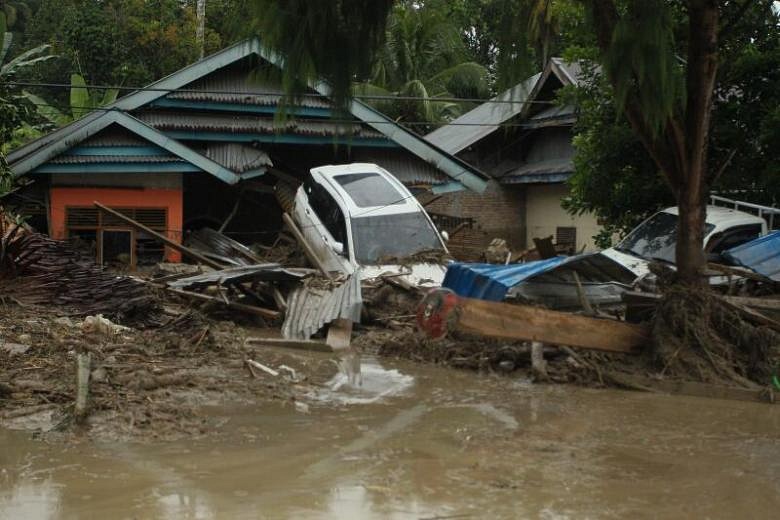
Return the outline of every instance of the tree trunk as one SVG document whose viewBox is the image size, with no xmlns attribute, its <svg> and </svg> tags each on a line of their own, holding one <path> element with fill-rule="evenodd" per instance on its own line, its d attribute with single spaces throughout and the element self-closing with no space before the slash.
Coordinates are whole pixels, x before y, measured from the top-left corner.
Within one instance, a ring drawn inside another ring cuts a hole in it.
<svg viewBox="0 0 780 520">
<path fill-rule="evenodd" d="M 691 286 L 704 285 L 703 270 L 706 264 L 706 258 L 703 249 L 704 230 L 706 215 L 706 201 L 702 200 L 701 193 L 701 171 L 696 181 L 685 185 L 679 193 L 678 206 L 679 215 L 678 220 L 678 228 L 676 250 L 676 260 L 678 281 L 685 285 Z M 694 181 L 693 177 L 688 181 Z"/>
</svg>

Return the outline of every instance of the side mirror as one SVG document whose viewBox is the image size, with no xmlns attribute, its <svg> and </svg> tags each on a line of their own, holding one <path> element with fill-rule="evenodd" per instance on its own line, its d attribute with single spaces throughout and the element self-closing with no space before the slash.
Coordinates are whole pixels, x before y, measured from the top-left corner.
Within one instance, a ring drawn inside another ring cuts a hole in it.
<svg viewBox="0 0 780 520">
<path fill-rule="evenodd" d="M 441 231 L 440 235 L 441 235 L 442 240 L 446 243 L 449 242 L 449 235 L 447 231 Z"/>
<path fill-rule="evenodd" d="M 344 247 L 343 243 L 339 242 L 333 242 L 329 245 L 331 245 L 331 249 L 338 255 L 344 256 Z"/>
</svg>

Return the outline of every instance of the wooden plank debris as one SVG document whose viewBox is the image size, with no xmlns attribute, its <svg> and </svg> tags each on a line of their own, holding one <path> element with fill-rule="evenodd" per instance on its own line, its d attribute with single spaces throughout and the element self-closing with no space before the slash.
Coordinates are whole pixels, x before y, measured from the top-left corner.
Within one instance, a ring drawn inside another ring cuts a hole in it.
<svg viewBox="0 0 780 520">
<path fill-rule="evenodd" d="M 272 376 L 277 377 L 279 376 L 279 372 L 269 367 L 251 359 L 246 359 L 245 362 L 253 368 L 256 368 Z"/>
<path fill-rule="evenodd" d="M 204 294 L 177 289 L 167 288 L 168 291 L 181 296 L 197 300 L 219 303 L 229 308 L 271 319 L 275 319 L 281 316 L 279 312 L 269 309 L 230 301 L 225 299 L 214 297 Z"/>
<path fill-rule="evenodd" d="M 484 334 L 492 337 L 538 341 L 548 344 L 562 345 L 614 352 L 630 353 L 649 342 L 649 332 L 646 327 L 612 320 L 593 318 L 535 307 L 461 298 L 459 305 L 460 314 L 457 326 L 459 330 Z"/>
<path fill-rule="evenodd" d="M 266 346 L 272 346 L 328 353 L 333 353 L 333 349 L 325 342 L 320 340 L 298 340 L 281 338 L 263 337 L 251 337 L 246 340 L 246 344 L 254 344 Z"/>
<path fill-rule="evenodd" d="M 334 351 L 347 350 L 350 346 L 353 324 L 352 320 L 340 318 L 331 322 L 329 326 L 327 335 L 326 342 Z"/>
<path fill-rule="evenodd" d="M 327 278 L 332 278 L 331 273 L 327 270 L 314 250 L 308 242 L 296 224 L 288 213 L 283 213 L 283 220 L 293 234 L 296 239 L 303 249 L 308 260 Z"/>
</svg>

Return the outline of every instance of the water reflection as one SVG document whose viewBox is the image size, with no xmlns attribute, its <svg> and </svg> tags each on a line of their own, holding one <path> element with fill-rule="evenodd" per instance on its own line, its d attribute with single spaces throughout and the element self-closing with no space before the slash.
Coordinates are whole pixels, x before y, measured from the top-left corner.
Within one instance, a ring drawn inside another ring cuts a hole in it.
<svg viewBox="0 0 780 520">
<path fill-rule="evenodd" d="M 305 415 L 286 405 L 238 411 L 216 437 L 206 441 L 154 444 L 43 443 L 21 433 L 0 432 L 0 518 L 172 518 L 176 519 L 289 518 L 642 518 L 773 518 L 780 504 L 780 407 L 562 387 L 534 386 L 510 380 L 408 365 L 384 367 L 371 361 L 364 366 L 362 386 L 354 387 L 345 379 L 336 379 L 318 395 L 321 400 Z M 329 397 L 339 406 L 327 406 Z"/>
</svg>

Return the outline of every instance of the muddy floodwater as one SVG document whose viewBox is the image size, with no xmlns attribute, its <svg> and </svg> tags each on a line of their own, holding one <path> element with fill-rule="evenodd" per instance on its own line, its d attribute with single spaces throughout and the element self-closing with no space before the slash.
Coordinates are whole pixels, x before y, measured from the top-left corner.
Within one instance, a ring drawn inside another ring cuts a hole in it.
<svg viewBox="0 0 780 520">
<path fill-rule="evenodd" d="M 386 361 L 364 360 L 361 386 L 356 387 L 342 374 L 309 398 L 309 406 L 279 405 L 234 408 L 213 435 L 197 440 L 156 443 L 100 443 L 34 439 L 28 432 L 0 430 L 0 519 L 144 519 L 337 518 L 341 519 L 528 518 L 778 518 L 780 514 L 780 406 L 559 386 L 534 385 L 520 380 Z M 203 411 L 224 417 L 224 409 Z"/>
</svg>

